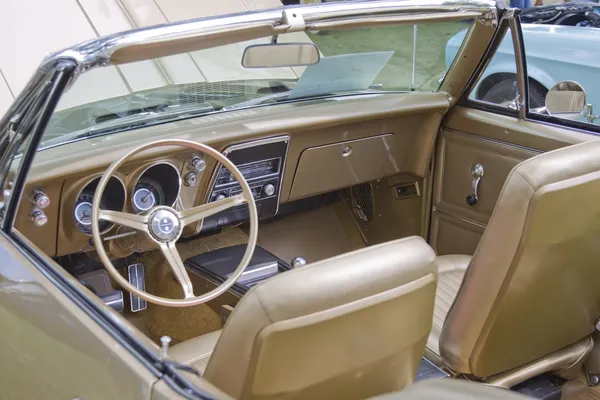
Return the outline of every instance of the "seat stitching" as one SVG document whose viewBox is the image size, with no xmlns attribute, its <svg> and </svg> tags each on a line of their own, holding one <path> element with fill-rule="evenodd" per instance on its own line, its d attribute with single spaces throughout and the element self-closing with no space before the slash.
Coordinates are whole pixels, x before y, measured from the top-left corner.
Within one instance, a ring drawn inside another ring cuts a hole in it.
<svg viewBox="0 0 600 400">
<path fill-rule="evenodd" d="M 212 355 L 213 351 L 209 351 L 211 352 L 204 353 L 201 355 L 191 359 L 185 362 L 184 365 L 187 365 L 192 364 L 204 358 L 210 357 Z"/>
</svg>

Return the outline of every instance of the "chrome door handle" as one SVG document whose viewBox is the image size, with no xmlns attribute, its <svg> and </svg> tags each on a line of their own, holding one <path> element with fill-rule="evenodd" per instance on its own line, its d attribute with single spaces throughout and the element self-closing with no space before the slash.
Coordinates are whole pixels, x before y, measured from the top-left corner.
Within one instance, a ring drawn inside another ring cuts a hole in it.
<svg viewBox="0 0 600 400">
<path fill-rule="evenodd" d="M 484 174 L 484 168 L 480 163 L 476 163 L 471 166 L 471 174 L 473 178 L 472 185 L 472 192 L 468 197 L 467 195 L 466 201 L 469 206 L 474 206 L 478 201 L 478 187 L 481 180 Z"/>
</svg>

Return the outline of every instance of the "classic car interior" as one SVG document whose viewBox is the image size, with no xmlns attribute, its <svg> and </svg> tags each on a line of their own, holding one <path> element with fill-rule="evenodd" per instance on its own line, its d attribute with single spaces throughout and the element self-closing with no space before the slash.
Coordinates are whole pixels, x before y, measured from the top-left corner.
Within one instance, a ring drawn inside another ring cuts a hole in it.
<svg viewBox="0 0 600 400">
<path fill-rule="evenodd" d="M 92 298 L 178 362 L 197 370 L 203 390 L 236 398 L 363 398 L 404 389 L 415 380 L 462 378 L 545 398 L 585 399 L 600 396 L 592 376 L 600 371 L 600 343 L 596 341 L 600 310 L 600 271 L 597 267 L 600 211 L 595 194 L 600 192 L 600 143 L 588 133 L 516 118 L 460 102 L 464 87 L 484 66 L 478 62 L 498 27 L 475 18 L 464 45 L 437 92 L 410 91 L 327 97 L 235 109 L 61 143 L 44 142 L 31 166 L 14 228 Z M 548 113 L 577 113 L 586 102 L 576 86 L 566 84 L 549 92 Z M 116 50 L 114 65 L 166 55 L 159 42 L 155 48 L 139 47 Z M 306 49 L 294 65 L 318 65 L 318 55 Z M 270 65 L 293 65 L 284 50 Z M 264 57 L 244 56 L 245 62 L 265 63 Z M 320 29 L 337 29 L 334 20 Z M 177 51 L 192 51 L 187 41 Z M 515 22 L 509 15 L 499 25 Z"/>
</svg>

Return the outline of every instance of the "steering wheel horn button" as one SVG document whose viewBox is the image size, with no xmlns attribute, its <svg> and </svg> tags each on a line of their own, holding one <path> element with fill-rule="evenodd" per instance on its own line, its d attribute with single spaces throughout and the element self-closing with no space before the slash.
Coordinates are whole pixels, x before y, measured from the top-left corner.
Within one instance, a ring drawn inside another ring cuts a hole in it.
<svg viewBox="0 0 600 400">
<path fill-rule="evenodd" d="M 179 236 L 182 228 L 179 219 L 175 213 L 167 209 L 158 209 L 150 218 L 149 232 L 158 240 L 163 241 L 175 241 Z"/>
</svg>

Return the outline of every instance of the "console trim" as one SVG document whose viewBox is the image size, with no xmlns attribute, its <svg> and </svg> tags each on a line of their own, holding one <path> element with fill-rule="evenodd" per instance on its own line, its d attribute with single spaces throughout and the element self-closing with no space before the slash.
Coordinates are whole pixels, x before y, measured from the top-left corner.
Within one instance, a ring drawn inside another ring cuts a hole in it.
<svg viewBox="0 0 600 400">
<path fill-rule="evenodd" d="M 226 156 L 237 150 L 245 149 L 273 143 L 284 142 L 286 143 L 285 153 L 280 163 L 278 174 L 280 176 L 277 195 L 277 203 L 274 216 L 278 214 L 280 206 L 280 197 L 286 170 L 286 165 L 289 149 L 289 143 L 291 139 L 290 135 L 286 134 L 272 137 L 254 140 L 246 142 L 234 144 L 227 147 L 221 153 Z M 212 194 L 217 187 L 217 180 L 220 168 L 224 167 L 219 163 L 217 163 L 217 167 L 213 171 L 211 177 L 209 188 L 206 192 L 204 204 L 210 202 Z M 282 157 L 273 157 L 265 160 L 281 158 Z M 272 174 L 261 178 L 267 178 L 273 175 Z M 270 198 L 275 197 L 275 195 L 267 197 Z M 245 165 L 250 163 L 240 164 Z M 263 160 L 256 160 L 259 161 L 265 161 Z"/>
</svg>

